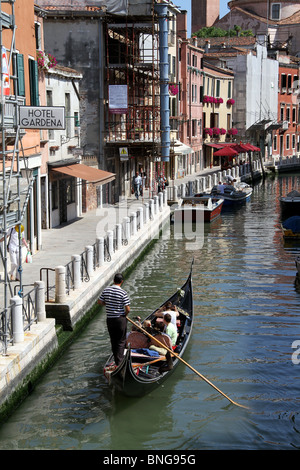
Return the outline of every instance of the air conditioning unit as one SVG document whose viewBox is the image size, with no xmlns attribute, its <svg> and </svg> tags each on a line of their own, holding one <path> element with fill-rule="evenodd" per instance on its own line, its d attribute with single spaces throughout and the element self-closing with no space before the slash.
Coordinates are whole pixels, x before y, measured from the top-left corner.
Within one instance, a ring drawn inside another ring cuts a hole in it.
<svg viewBox="0 0 300 470">
<path fill-rule="evenodd" d="M 285 130 L 287 130 L 289 126 L 289 125 L 288 121 L 283 121 L 282 125 L 282 129 Z"/>
</svg>

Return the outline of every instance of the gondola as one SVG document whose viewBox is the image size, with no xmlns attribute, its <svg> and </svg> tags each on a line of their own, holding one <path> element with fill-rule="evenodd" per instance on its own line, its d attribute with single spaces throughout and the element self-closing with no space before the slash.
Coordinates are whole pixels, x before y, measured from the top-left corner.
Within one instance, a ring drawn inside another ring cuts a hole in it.
<svg viewBox="0 0 300 470">
<path fill-rule="evenodd" d="M 167 302 L 169 301 L 176 305 L 179 314 L 178 321 L 178 338 L 176 343 L 175 356 L 168 353 L 166 356 L 150 357 L 145 354 L 131 350 L 130 345 L 124 354 L 124 358 L 121 364 L 117 368 L 114 364 L 113 355 L 110 355 L 104 366 L 104 375 L 110 387 L 127 396 L 138 397 L 144 396 L 163 383 L 174 370 L 180 361 L 178 357 L 182 357 L 189 341 L 193 324 L 193 302 L 192 279 L 192 273 L 193 261 L 192 263 L 190 273 L 184 285 L 159 307 L 148 316 L 145 320 L 150 320 L 153 325 L 156 319 L 155 312 Z M 166 364 L 170 365 L 163 371 Z"/>
</svg>

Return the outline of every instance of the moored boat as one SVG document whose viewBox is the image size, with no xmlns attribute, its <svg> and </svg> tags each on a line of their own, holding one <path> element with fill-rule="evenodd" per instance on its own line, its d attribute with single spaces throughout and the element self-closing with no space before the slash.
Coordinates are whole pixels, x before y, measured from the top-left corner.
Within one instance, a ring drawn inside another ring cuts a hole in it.
<svg viewBox="0 0 300 470">
<path fill-rule="evenodd" d="M 290 192 L 285 196 L 281 196 L 280 199 L 279 197 L 281 209 L 282 215 L 283 218 L 287 217 L 296 216 L 300 216 L 300 192 L 294 190 Z"/>
<path fill-rule="evenodd" d="M 297 270 L 297 271 L 300 276 L 300 255 L 298 255 L 295 259 L 295 263 Z"/>
<path fill-rule="evenodd" d="M 114 364 L 113 356 L 111 355 L 106 362 L 104 369 L 104 373 L 109 385 L 127 396 L 142 396 L 150 392 L 164 382 L 178 364 L 186 348 L 190 338 L 193 324 L 193 303 L 192 280 L 192 266 L 190 272 L 185 284 L 173 294 L 163 305 L 169 302 L 176 306 L 179 313 L 178 322 L 178 336 L 175 351 L 175 355 L 169 355 L 170 357 L 160 355 L 152 357 L 139 350 L 131 350 L 130 344 L 126 351 L 122 362 L 117 368 Z M 155 314 L 161 305 L 144 320 L 149 320 L 153 326 L 157 318 Z M 165 363 L 169 366 L 165 368 Z"/>
<path fill-rule="evenodd" d="M 300 239 L 300 216 L 292 216 L 285 220 L 281 225 L 283 236 L 286 239 Z"/>
<path fill-rule="evenodd" d="M 251 186 L 245 183 L 242 183 L 236 187 L 232 185 L 224 185 L 224 192 L 221 191 L 216 184 L 211 191 L 211 195 L 225 199 L 224 200 L 224 206 L 229 206 L 240 204 L 248 201 L 252 195 L 253 189 Z"/>
<path fill-rule="evenodd" d="M 174 223 L 183 222 L 211 222 L 220 216 L 222 207 L 225 200 L 220 197 L 216 197 L 209 194 L 200 193 L 193 196 L 183 197 L 179 202 L 178 207 L 174 211 Z"/>
</svg>

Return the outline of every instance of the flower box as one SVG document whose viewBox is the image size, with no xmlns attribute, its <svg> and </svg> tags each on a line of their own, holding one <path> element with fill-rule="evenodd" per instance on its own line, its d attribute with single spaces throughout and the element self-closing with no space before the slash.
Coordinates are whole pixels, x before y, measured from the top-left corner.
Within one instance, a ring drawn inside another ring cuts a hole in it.
<svg viewBox="0 0 300 470">
<path fill-rule="evenodd" d="M 231 98 L 227 100 L 227 105 L 230 106 L 235 104 L 235 100 Z"/>
</svg>

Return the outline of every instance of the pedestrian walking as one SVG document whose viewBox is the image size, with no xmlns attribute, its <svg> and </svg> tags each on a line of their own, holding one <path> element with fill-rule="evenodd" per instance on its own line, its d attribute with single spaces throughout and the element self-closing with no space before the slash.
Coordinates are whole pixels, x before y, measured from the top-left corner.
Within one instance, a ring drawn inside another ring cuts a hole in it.
<svg viewBox="0 0 300 470">
<path fill-rule="evenodd" d="M 105 288 L 98 299 L 98 304 L 106 307 L 106 313 L 107 317 L 106 321 L 111 343 L 112 350 L 116 365 L 119 365 L 123 359 L 126 342 L 127 322 L 127 318 L 126 318 L 130 311 L 130 300 L 126 291 L 121 287 L 124 281 L 122 273 L 119 273 L 114 276 L 114 284 Z"/>
<path fill-rule="evenodd" d="M 17 280 L 18 281 L 20 280 L 19 269 L 20 260 L 19 259 L 19 225 L 17 225 L 10 229 L 8 233 L 8 243 L 7 247 L 10 257 L 10 270 L 8 273 L 11 281 Z M 24 227 L 25 226 L 21 225 L 21 236 L 22 244 L 26 246 L 28 251 L 28 245 L 25 239 L 24 232 Z M 4 239 L 3 236 L 0 240 L 1 243 Z"/>
<path fill-rule="evenodd" d="M 142 178 L 138 172 L 137 171 L 135 177 L 133 177 L 133 185 L 134 193 L 137 199 L 139 199 L 139 196 L 142 195 Z"/>
</svg>

